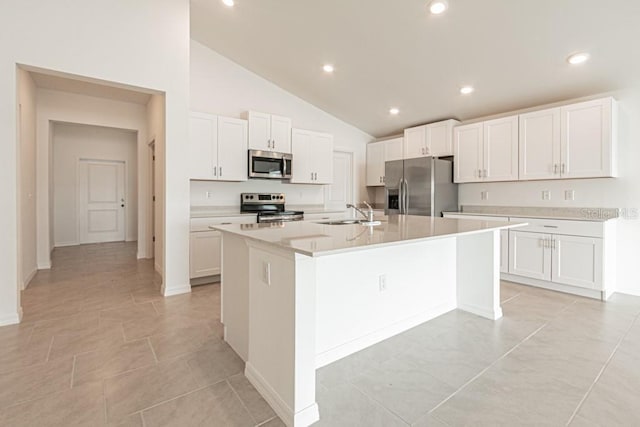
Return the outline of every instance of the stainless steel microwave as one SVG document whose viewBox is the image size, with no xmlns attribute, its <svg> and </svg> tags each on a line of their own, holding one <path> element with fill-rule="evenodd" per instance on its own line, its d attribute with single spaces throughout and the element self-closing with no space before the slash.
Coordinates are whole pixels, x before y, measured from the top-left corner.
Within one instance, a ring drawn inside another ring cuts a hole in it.
<svg viewBox="0 0 640 427">
<path fill-rule="evenodd" d="M 276 179 L 291 179 L 292 154 L 255 150 L 249 150 L 248 159 L 248 170 L 249 178 Z"/>
</svg>

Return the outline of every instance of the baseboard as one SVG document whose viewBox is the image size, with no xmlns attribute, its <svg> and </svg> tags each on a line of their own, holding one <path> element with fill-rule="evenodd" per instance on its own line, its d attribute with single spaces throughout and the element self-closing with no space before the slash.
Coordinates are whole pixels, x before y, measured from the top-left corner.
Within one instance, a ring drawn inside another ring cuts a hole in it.
<svg viewBox="0 0 640 427">
<path fill-rule="evenodd" d="M 316 368 L 320 368 L 336 361 L 356 352 L 378 343 L 435 318 L 452 310 L 456 309 L 457 305 L 455 301 L 441 304 L 424 312 L 417 314 L 371 333 L 328 350 L 316 355 Z"/>
<path fill-rule="evenodd" d="M 81 244 L 78 242 L 64 242 L 60 243 L 56 242 L 54 245 L 54 249 L 56 247 L 65 247 L 74 246 L 78 246 Z"/>
<path fill-rule="evenodd" d="M 39 270 L 46 270 L 51 269 L 52 265 L 50 259 L 48 262 L 42 263 L 38 263 L 37 268 Z"/>
<path fill-rule="evenodd" d="M 486 308 L 468 304 L 459 304 L 458 309 L 480 316 L 492 320 L 496 320 L 502 317 L 503 315 L 501 307 L 498 307 L 492 310 Z"/>
<path fill-rule="evenodd" d="M 5 326 L 9 325 L 18 324 L 21 322 L 22 316 L 22 308 L 20 307 L 15 313 L 7 315 L 4 315 L 0 316 L 0 326 Z"/>
<path fill-rule="evenodd" d="M 24 280 L 22 284 L 22 290 L 25 290 L 28 286 L 30 282 L 35 276 L 37 272 L 37 270 L 39 269 L 35 268 L 27 276 Z"/>
<path fill-rule="evenodd" d="M 167 289 L 163 283 L 161 290 L 162 290 L 162 295 L 166 297 L 183 294 L 192 292 L 191 291 L 191 287 L 190 285 L 186 285 L 174 288 Z"/>
<path fill-rule="evenodd" d="M 198 278 L 196 278 L 190 279 L 191 286 L 197 286 L 209 284 L 217 283 L 221 282 L 221 275 L 212 275 L 214 276 L 209 276 Z"/>
<path fill-rule="evenodd" d="M 599 290 L 590 289 L 554 283 L 511 274 L 501 273 L 501 280 L 504 280 L 520 284 L 538 287 L 550 290 L 596 299 L 606 299 L 607 295 Z"/>
<path fill-rule="evenodd" d="M 317 402 L 295 414 L 292 409 L 283 401 L 279 395 L 250 363 L 246 363 L 245 370 L 245 375 L 249 381 L 274 410 L 287 427 L 307 427 L 319 420 L 319 412 Z"/>
</svg>

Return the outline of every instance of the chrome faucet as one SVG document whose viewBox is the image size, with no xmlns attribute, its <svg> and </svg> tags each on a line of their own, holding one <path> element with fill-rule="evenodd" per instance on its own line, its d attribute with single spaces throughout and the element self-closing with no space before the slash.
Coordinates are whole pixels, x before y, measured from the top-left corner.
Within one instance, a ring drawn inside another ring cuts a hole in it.
<svg viewBox="0 0 640 427">
<path fill-rule="evenodd" d="M 365 201 L 362 203 L 364 204 L 368 207 L 368 211 L 366 211 L 366 212 L 352 204 L 347 204 L 346 207 L 355 209 L 358 212 L 363 215 L 368 223 L 370 223 L 374 222 L 374 213 L 373 209 L 371 205 Z"/>
</svg>

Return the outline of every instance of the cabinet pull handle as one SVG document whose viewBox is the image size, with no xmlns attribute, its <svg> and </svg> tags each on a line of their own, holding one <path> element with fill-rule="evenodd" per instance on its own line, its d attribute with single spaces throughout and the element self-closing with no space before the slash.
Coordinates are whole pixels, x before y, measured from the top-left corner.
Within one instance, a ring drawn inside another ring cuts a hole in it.
<svg viewBox="0 0 640 427">
<path fill-rule="evenodd" d="M 311 172 L 311 176 L 310 179 L 313 180 L 313 172 Z"/>
<path fill-rule="evenodd" d="M 220 166 L 219 169 L 219 175 L 221 178 L 223 174 L 222 170 L 222 166 Z"/>
<path fill-rule="evenodd" d="M 217 176 L 217 168 L 215 165 L 213 168 L 213 175 L 216 176 Z"/>
<path fill-rule="evenodd" d="M 561 174 L 564 174 L 565 172 L 565 163 L 562 163 L 561 168 Z"/>
<path fill-rule="evenodd" d="M 553 173 L 556 174 L 558 170 L 558 164 L 554 164 L 553 167 Z"/>
</svg>

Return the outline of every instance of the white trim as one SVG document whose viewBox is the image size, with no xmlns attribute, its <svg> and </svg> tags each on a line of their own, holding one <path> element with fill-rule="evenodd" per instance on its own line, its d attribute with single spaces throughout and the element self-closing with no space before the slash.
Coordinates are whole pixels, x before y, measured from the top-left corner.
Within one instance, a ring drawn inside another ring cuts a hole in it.
<svg viewBox="0 0 640 427">
<path fill-rule="evenodd" d="M 55 244 L 54 248 L 61 247 L 77 246 L 81 244 L 77 241 L 72 241 L 74 242 L 67 242 L 55 243 Z"/>
<path fill-rule="evenodd" d="M 162 295 L 166 297 L 183 294 L 192 292 L 191 291 L 191 285 L 185 285 L 174 288 L 171 288 L 167 289 L 163 283 L 161 290 L 162 290 Z"/>
<path fill-rule="evenodd" d="M 25 290 L 28 286 L 30 282 L 35 276 L 38 270 L 39 269 L 35 268 L 24 278 L 22 285 L 22 290 Z"/>
<path fill-rule="evenodd" d="M 316 368 L 320 368 L 356 352 L 406 331 L 423 323 L 433 319 L 450 311 L 456 309 L 456 300 L 439 305 L 426 311 L 385 327 L 369 334 L 324 352 L 316 355 Z"/>
<path fill-rule="evenodd" d="M 497 320 L 503 316 L 502 308 L 500 307 L 494 308 L 493 310 L 469 304 L 459 304 L 458 309 L 486 318 L 492 320 Z"/>
<path fill-rule="evenodd" d="M 273 409 L 282 420 L 286 426 L 306 427 L 311 425 L 320 419 L 318 405 L 315 403 L 294 414 L 293 410 L 284 402 L 276 392 L 248 361 L 245 366 L 245 375 L 249 381 Z"/>
<path fill-rule="evenodd" d="M 580 296 L 602 300 L 608 299 L 611 295 L 600 290 L 590 289 L 560 284 L 511 274 L 503 273 L 500 276 L 501 280 L 504 280 L 520 284 L 538 287 L 550 290 L 567 293 Z"/>
<path fill-rule="evenodd" d="M 16 312 L 11 314 L 7 315 L 0 316 L 0 326 L 5 326 L 9 325 L 18 324 L 21 322 L 22 316 L 22 308 L 19 308 Z"/>
<path fill-rule="evenodd" d="M 37 268 L 39 270 L 46 270 L 51 269 L 52 266 L 51 261 L 50 259 L 47 263 L 38 263 Z"/>
</svg>

